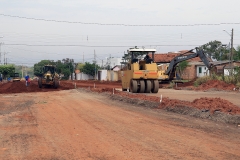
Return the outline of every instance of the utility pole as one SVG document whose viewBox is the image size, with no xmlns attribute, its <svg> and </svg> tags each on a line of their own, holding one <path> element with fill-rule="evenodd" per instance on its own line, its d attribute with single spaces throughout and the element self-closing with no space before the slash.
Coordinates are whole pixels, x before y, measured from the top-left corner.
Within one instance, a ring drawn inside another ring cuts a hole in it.
<svg viewBox="0 0 240 160">
<path fill-rule="evenodd" d="M 96 80 L 96 64 L 97 60 L 96 62 L 96 57 L 95 48 L 94 51 L 94 63 L 95 67 L 94 72 L 95 70 L 95 75 L 94 79 Z"/>
<path fill-rule="evenodd" d="M 110 56 L 109 61 L 110 59 L 109 64 L 109 71 L 111 68 L 111 53 Z"/>
<path fill-rule="evenodd" d="M 3 45 L 2 41 L 1 43 L 0 41 L 0 66 L 2 64 L 1 59 L 2 52 L 1 51 L 1 45 Z"/>
<path fill-rule="evenodd" d="M 4 66 L 6 64 L 5 60 L 5 56 L 6 52 L 3 52 L 4 56 Z"/>
<path fill-rule="evenodd" d="M 233 29 L 232 27 L 231 40 L 231 76 L 233 73 Z"/>
<path fill-rule="evenodd" d="M 83 53 L 83 65 L 84 63 L 84 51 Z"/>
<path fill-rule="evenodd" d="M 5 55 L 10 52 L 2 52 L 4 56 L 4 65 L 8 64 L 6 62 L 6 60 Z"/>
<path fill-rule="evenodd" d="M 22 65 L 22 79 L 23 77 L 23 63 Z"/>
</svg>

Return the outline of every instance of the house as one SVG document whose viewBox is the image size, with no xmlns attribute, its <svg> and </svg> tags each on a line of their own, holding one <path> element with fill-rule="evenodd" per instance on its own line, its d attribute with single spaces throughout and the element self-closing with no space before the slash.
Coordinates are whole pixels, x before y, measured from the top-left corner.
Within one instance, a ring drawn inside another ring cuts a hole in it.
<svg viewBox="0 0 240 160">
<path fill-rule="evenodd" d="M 120 71 L 123 67 L 123 65 L 116 65 L 112 68 L 111 69 L 111 70 L 116 71 Z"/>
<path fill-rule="evenodd" d="M 235 70 L 234 72 L 234 68 L 239 67 L 240 67 L 240 61 L 234 61 L 232 62 L 228 60 L 223 60 L 225 61 L 219 61 L 214 63 L 214 65 L 216 65 L 215 69 L 214 67 L 214 72 L 219 75 L 223 75 L 226 76 L 230 75 L 232 69 L 233 69 L 233 74 L 237 72 Z"/>
</svg>

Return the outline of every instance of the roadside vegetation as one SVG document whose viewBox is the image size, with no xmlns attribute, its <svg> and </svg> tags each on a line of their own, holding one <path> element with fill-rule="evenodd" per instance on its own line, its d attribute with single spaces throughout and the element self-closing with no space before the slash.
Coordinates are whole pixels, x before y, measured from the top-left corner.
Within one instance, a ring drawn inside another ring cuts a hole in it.
<svg viewBox="0 0 240 160">
<path fill-rule="evenodd" d="M 220 75 L 212 74 L 209 76 L 199 77 L 201 78 L 196 79 L 195 83 L 194 81 L 194 86 L 196 87 L 200 85 L 205 83 L 210 80 L 215 80 L 224 81 L 224 82 L 229 84 L 233 84 L 237 87 L 239 88 L 240 86 L 240 67 L 234 69 L 234 74 L 228 76 Z"/>
</svg>

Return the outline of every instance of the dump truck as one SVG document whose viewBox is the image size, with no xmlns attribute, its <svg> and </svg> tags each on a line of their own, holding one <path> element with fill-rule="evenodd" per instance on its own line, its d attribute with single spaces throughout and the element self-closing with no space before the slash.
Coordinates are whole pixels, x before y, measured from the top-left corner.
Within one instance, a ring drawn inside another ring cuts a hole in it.
<svg viewBox="0 0 240 160">
<path fill-rule="evenodd" d="M 59 87 L 59 83 L 60 77 L 58 73 L 56 71 L 56 67 L 53 65 L 45 65 L 45 67 L 44 65 L 42 69 L 42 73 L 38 78 L 38 84 L 39 88 L 42 88 L 42 86 L 54 86 L 52 87 L 57 88 Z"/>
<path fill-rule="evenodd" d="M 157 71 L 158 73 L 157 65 L 154 61 L 154 54 L 156 51 L 156 49 L 149 49 L 141 48 L 143 49 L 137 48 L 129 48 L 128 53 L 131 57 L 125 68 L 126 69 L 122 71 L 122 91 L 126 91 L 128 90 L 133 93 L 157 93 L 159 89 L 159 85 Z M 152 54 L 152 58 L 147 54 Z M 145 56 L 144 58 L 142 57 Z"/>
</svg>

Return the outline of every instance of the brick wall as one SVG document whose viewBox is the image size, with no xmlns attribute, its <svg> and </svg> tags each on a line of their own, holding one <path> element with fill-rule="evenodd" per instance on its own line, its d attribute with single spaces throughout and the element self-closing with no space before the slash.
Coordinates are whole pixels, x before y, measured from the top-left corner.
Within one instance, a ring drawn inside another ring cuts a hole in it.
<svg viewBox="0 0 240 160">
<path fill-rule="evenodd" d="M 196 69 L 195 65 L 190 65 L 192 66 L 188 66 L 183 72 L 182 79 L 189 80 L 191 80 L 197 77 L 196 73 Z"/>
</svg>

